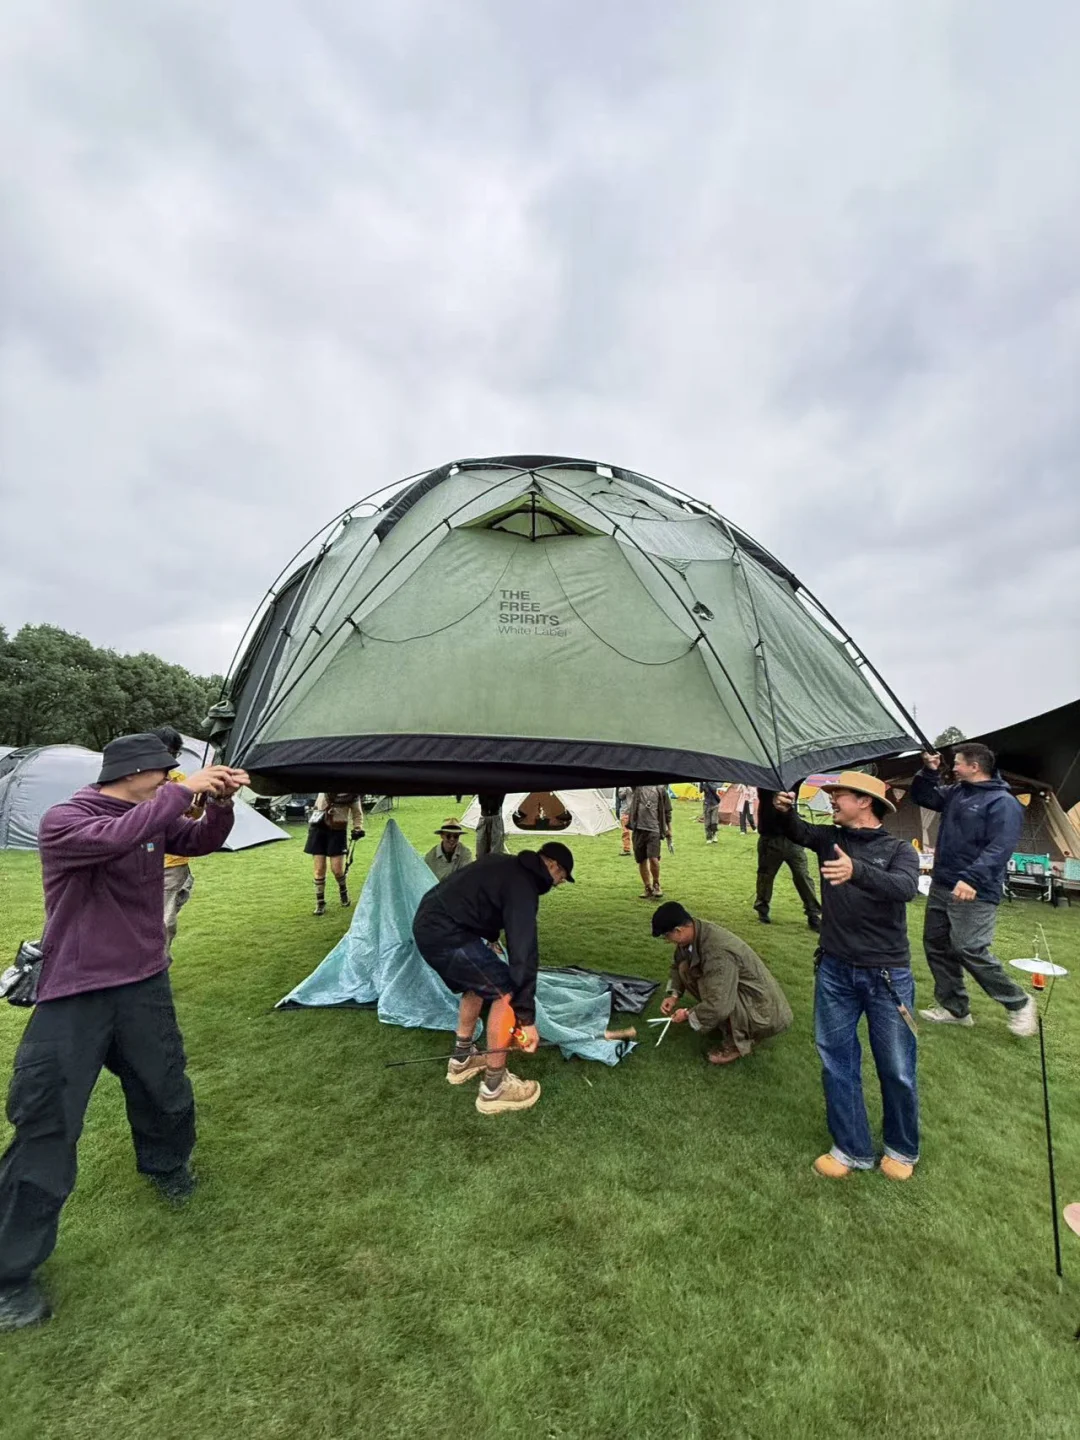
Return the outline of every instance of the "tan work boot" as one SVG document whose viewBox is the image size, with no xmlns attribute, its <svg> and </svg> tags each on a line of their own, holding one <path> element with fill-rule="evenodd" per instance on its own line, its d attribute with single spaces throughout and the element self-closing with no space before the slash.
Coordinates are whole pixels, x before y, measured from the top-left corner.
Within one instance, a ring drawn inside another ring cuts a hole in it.
<svg viewBox="0 0 1080 1440">
<path fill-rule="evenodd" d="M 532 1080 L 524 1080 L 507 1070 L 499 1089 L 494 1094 L 489 1093 L 485 1085 L 481 1085 L 476 1102 L 476 1110 L 482 1114 L 497 1114 L 505 1111 L 524 1110 L 532 1107 L 540 1097 L 541 1089 L 539 1082 Z"/>
<path fill-rule="evenodd" d="M 851 1173 L 851 1168 L 845 1165 L 829 1152 L 818 1157 L 813 1163 L 813 1168 L 817 1174 L 827 1178 L 840 1179 L 849 1177 Z"/>
<path fill-rule="evenodd" d="M 462 1060 L 449 1059 L 446 1077 L 449 1084 L 460 1085 L 483 1073 L 486 1067 L 487 1059 L 485 1055 L 473 1049 L 468 1057 Z"/>
<path fill-rule="evenodd" d="M 899 1161 L 885 1154 L 880 1161 L 880 1172 L 891 1180 L 904 1181 L 912 1177 L 914 1170 L 914 1165 Z"/>
</svg>

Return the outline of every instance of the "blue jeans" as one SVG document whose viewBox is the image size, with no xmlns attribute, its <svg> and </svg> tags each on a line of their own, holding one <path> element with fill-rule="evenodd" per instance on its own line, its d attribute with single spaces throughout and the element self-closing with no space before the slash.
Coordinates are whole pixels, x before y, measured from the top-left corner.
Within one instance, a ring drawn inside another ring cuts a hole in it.
<svg viewBox="0 0 1080 1440">
<path fill-rule="evenodd" d="M 910 968 L 879 969 L 856 966 L 826 955 L 818 966 L 815 989 L 815 1040 L 822 1063 L 827 1123 L 834 1142 L 832 1155 L 852 1168 L 874 1168 L 875 1154 L 864 1099 L 861 1074 L 861 1048 L 857 1032 L 860 1016 L 865 1013 L 870 1044 L 878 1074 L 882 1097 L 884 1152 L 895 1160 L 915 1164 L 919 1155 L 918 1100 L 916 1082 L 917 1041 L 900 1014 L 884 978 L 911 1013 L 914 1009 L 914 980 Z"/>
</svg>

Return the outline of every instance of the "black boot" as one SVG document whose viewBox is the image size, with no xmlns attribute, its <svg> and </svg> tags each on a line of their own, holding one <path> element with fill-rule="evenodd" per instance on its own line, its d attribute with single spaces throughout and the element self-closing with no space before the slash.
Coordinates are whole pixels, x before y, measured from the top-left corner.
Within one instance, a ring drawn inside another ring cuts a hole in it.
<svg viewBox="0 0 1080 1440">
<path fill-rule="evenodd" d="M 0 1288 L 0 1332 L 9 1332 L 44 1323 L 52 1314 L 51 1307 L 45 1295 L 32 1278 L 19 1285 Z"/>
<path fill-rule="evenodd" d="M 325 882 L 316 880 L 315 882 L 315 889 L 316 905 L 313 913 L 316 917 L 326 914 L 325 895 Z"/>
<path fill-rule="evenodd" d="M 757 916 L 760 923 L 767 924 L 771 924 L 771 919 L 769 913 L 766 911 L 758 911 Z"/>
<path fill-rule="evenodd" d="M 350 899 L 346 884 L 341 883 L 339 886 L 339 892 L 340 902 L 343 907 L 348 907 L 350 903 Z"/>
<path fill-rule="evenodd" d="M 814 932 L 820 932 L 820 917 L 807 915 L 807 924 L 809 929 Z"/>
<path fill-rule="evenodd" d="M 153 1185 L 167 1202 L 175 1207 L 183 1206 L 194 1192 L 198 1182 L 187 1164 L 172 1171 L 161 1174 L 153 1174 L 148 1177 Z"/>
</svg>

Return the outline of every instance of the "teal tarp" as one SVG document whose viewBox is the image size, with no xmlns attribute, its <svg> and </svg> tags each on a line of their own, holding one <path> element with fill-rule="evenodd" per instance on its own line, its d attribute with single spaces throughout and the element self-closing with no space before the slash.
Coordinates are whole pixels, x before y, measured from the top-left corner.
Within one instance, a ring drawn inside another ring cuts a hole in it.
<svg viewBox="0 0 1080 1440">
<path fill-rule="evenodd" d="M 412 920 L 423 894 L 436 882 L 421 857 L 411 848 L 394 819 L 388 821 L 347 933 L 312 974 L 279 1002 L 279 1006 L 307 1006 L 376 1005 L 379 1019 L 388 1024 L 454 1032 L 459 1001 L 421 957 L 411 935 Z M 601 977 L 540 971 L 537 988 L 537 1026 L 542 1039 L 559 1045 L 565 1057 L 576 1056 L 614 1065 L 634 1044 L 597 1039 L 610 1024 L 611 992 Z"/>
</svg>

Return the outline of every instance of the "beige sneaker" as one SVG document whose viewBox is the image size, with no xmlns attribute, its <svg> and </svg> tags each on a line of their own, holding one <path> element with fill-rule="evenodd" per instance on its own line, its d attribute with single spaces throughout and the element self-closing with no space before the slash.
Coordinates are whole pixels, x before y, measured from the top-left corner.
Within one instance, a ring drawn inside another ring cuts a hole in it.
<svg viewBox="0 0 1080 1440">
<path fill-rule="evenodd" d="M 1007 1022 L 1008 1028 L 1015 1036 L 1028 1037 L 1035 1035 L 1038 1031 L 1038 1013 L 1036 1003 L 1033 997 L 1029 997 L 1021 1009 L 1009 1012 Z"/>
<path fill-rule="evenodd" d="M 446 1077 L 449 1084 L 456 1085 L 463 1084 L 479 1075 L 483 1074 L 487 1064 L 486 1056 L 474 1050 L 465 1060 L 459 1061 L 452 1059 L 448 1062 Z"/>
<path fill-rule="evenodd" d="M 542 1091 L 539 1082 L 532 1080 L 524 1080 L 507 1070 L 502 1083 L 494 1094 L 490 1094 L 482 1084 L 476 1100 L 476 1110 L 482 1114 L 497 1114 L 506 1111 L 530 1109 L 538 1100 Z"/>
<path fill-rule="evenodd" d="M 975 1022 L 974 1016 L 969 1013 L 962 1017 L 957 1017 L 940 1005 L 918 1010 L 919 1017 L 929 1022 L 934 1023 L 969 1027 L 974 1026 Z"/>
</svg>

